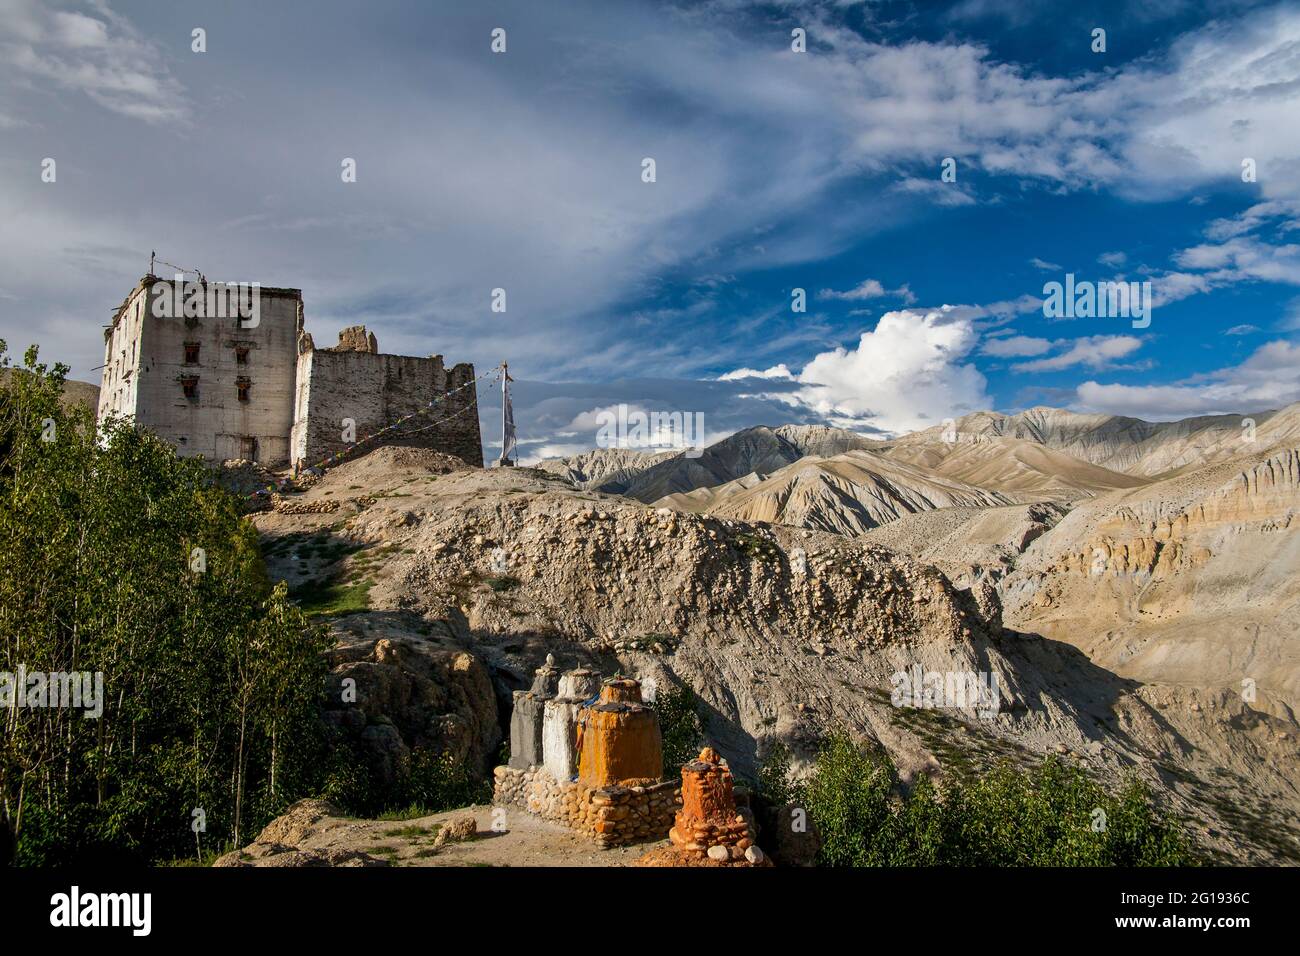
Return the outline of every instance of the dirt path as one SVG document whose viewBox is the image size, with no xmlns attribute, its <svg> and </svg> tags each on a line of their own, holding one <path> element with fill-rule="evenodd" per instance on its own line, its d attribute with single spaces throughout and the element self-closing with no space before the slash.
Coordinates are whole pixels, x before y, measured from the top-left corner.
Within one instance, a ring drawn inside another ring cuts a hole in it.
<svg viewBox="0 0 1300 956">
<path fill-rule="evenodd" d="M 402 821 L 365 820 L 314 814 L 306 801 L 272 824 L 257 842 L 234 854 L 223 865 L 285 866 L 345 864 L 341 861 L 371 859 L 399 866 L 626 867 L 651 850 L 670 846 L 667 840 L 603 850 L 568 829 L 543 820 L 517 808 L 505 808 L 505 832 L 492 831 L 494 808 L 484 804 Z M 435 846 L 437 832 L 451 821 L 473 815 L 478 833 L 470 840 Z"/>
</svg>

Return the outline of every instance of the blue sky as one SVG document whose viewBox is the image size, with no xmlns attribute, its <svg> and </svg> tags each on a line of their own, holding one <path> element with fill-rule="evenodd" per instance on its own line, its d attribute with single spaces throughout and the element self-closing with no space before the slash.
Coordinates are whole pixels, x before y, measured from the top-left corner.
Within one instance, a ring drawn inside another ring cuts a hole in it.
<svg viewBox="0 0 1300 956">
<path fill-rule="evenodd" d="M 16 350 L 32 341 L 91 381 L 102 350 L 99 328 L 147 264 L 149 249 L 211 277 L 303 288 L 309 328 L 323 344 L 344 324 L 367 323 L 386 351 L 442 354 L 486 369 L 507 358 L 516 377 L 516 415 L 525 459 L 593 447 L 595 413 L 621 403 L 652 411 L 703 412 L 710 439 L 756 423 L 829 421 L 869 433 L 904 432 L 984 407 L 1010 412 L 1037 404 L 1155 419 L 1265 409 L 1300 400 L 1300 4 L 1259 3 L 1072 4 L 975 0 L 953 3 L 478 3 L 280 4 L 0 0 L 0 335 Z M 1086 281 L 1149 281 L 1156 299 L 1150 327 L 1135 330 L 1125 318 L 1047 319 L 1039 300 L 1067 271 Z M 492 395 L 483 394 L 485 438 L 497 437 Z M 507 289 L 507 313 L 490 311 L 492 288 Z M 43 158 L 57 159 L 57 183 L 40 182 Z M 357 159 L 357 182 L 341 182 L 342 158 Z M 207 30 L 207 52 L 191 52 L 193 28 Z M 492 29 L 506 29 L 506 53 L 490 51 Z M 957 182 L 940 181 L 944 158 L 956 160 Z M 806 290 L 807 312 L 790 310 L 794 288 Z M 807 52 L 790 49 L 793 29 L 806 30 Z M 642 182 L 643 158 L 656 160 L 656 182 Z M 1092 52 L 1096 28 L 1106 30 L 1106 52 Z M 1242 160 L 1254 160 L 1255 182 L 1242 181 Z"/>
</svg>

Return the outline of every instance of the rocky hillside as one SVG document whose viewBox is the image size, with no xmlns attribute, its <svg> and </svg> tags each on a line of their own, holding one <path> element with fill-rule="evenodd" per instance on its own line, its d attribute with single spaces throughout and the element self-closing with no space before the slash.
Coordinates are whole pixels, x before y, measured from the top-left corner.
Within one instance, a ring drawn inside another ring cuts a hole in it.
<svg viewBox="0 0 1300 956">
<path fill-rule="evenodd" d="M 678 456 L 679 452 L 671 451 L 654 453 L 622 448 L 598 448 L 584 453 L 564 458 L 550 459 L 539 463 L 538 468 L 565 479 L 576 488 L 583 490 L 598 489 L 611 493 L 623 494 L 633 479 L 650 467 Z"/>
<path fill-rule="evenodd" d="M 1203 799 L 1218 807 L 1235 828 L 1255 831 L 1280 858 L 1295 859 L 1300 846 L 1300 753 L 1296 715 L 1300 700 L 1300 577 L 1300 449 L 1268 451 L 1077 502 L 1063 515 L 1018 515 L 1017 509 L 959 510 L 914 516 L 884 527 L 865 537 L 938 565 L 956 585 L 997 585 L 1008 626 L 1079 648 L 1094 666 L 1139 684 L 1179 741 L 1171 756 L 1179 767 L 1193 768 L 1203 782 L 1232 776 L 1246 782 L 1247 802 L 1232 800 L 1207 786 Z"/>
<path fill-rule="evenodd" d="M 565 667 L 583 664 L 611 674 L 617 669 L 664 686 L 684 681 L 696 690 L 706 707 L 708 737 L 743 775 L 773 741 L 783 740 L 805 759 L 819 734 L 844 726 L 887 747 L 906 775 L 933 772 L 971 773 L 1002 758 L 1033 764 L 1049 751 L 1073 754 L 1106 780 L 1136 772 L 1195 823 L 1198 838 L 1230 859 L 1271 859 L 1277 856 L 1275 831 L 1241 832 L 1204 798 L 1212 768 L 1163 710 L 1161 694 L 1095 665 L 1067 642 L 1000 628 L 996 592 L 987 581 L 962 591 L 933 566 L 882 546 L 829 533 L 676 511 L 574 489 L 567 481 L 537 469 L 445 471 L 409 449 L 383 449 L 334 470 L 303 495 L 255 518 L 266 539 L 271 574 L 288 579 L 306 604 L 330 610 L 340 641 L 333 677 L 353 676 L 376 712 L 344 711 L 352 732 L 383 753 L 426 742 L 444 743 L 473 760 L 490 761 L 492 740 L 499 740 L 510 691 L 522 686 L 548 651 Z M 915 710 L 891 705 L 892 677 L 915 666 L 928 671 L 993 673 L 1002 692 L 996 709 Z M 1216 794 L 1258 803 L 1255 782 L 1231 769 L 1212 778 Z M 1272 728 L 1284 725 L 1267 713 L 1258 718 Z"/>
<path fill-rule="evenodd" d="M 829 458 L 807 457 L 765 476 L 752 475 L 712 488 L 701 488 L 689 493 L 667 496 L 655 503 L 678 510 L 752 521 L 769 522 L 854 536 L 908 514 L 950 507 L 989 507 L 1010 503 L 1008 497 L 862 450 L 855 450 Z"/>
<path fill-rule="evenodd" d="M 1141 487 L 1147 479 L 1114 471 L 1022 439 L 980 435 L 977 441 L 953 441 L 899 442 L 882 451 L 885 456 L 943 476 L 1024 500 L 1069 500 L 1117 489 Z"/>
<path fill-rule="evenodd" d="M 683 454 L 653 455 L 628 450 L 604 449 L 543 464 L 544 469 L 565 477 L 576 488 L 619 494 L 695 513 L 707 512 L 751 520 L 766 520 L 853 534 L 916 511 L 937 507 L 1066 500 L 1140 487 L 1154 478 L 1300 439 L 1300 404 L 1252 416 L 1253 432 L 1243 430 L 1243 416 L 1216 416 L 1164 423 L 1038 407 L 1012 416 L 983 411 L 959 418 L 952 426 L 938 426 L 889 441 L 871 439 L 843 429 L 790 425 L 749 428 L 714 444 L 692 459 Z M 928 504 L 928 489 L 944 485 L 987 493 L 993 500 Z M 901 465 L 910 466 L 898 488 L 889 488 Z M 897 464 L 881 464 L 880 455 Z"/>
<path fill-rule="evenodd" d="M 1082 503 L 1050 531 L 1034 541 L 1002 585 L 1009 616 L 1025 626 L 1073 642 L 1103 666 L 1144 681 L 1241 691 L 1241 680 L 1255 681 L 1258 709 L 1283 717 L 1293 716 L 1300 698 L 1300 536 L 1300 453 L 1293 449 L 1232 464 L 1213 466 L 1136 490 Z"/>
<path fill-rule="evenodd" d="M 847 430 L 818 426 L 783 425 L 777 428 L 757 427 L 744 430 L 710 446 L 699 457 L 691 458 L 684 454 L 675 455 L 646 469 L 621 488 L 610 485 L 595 485 L 593 490 L 620 493 L 643 502 L 653 502 L 668 495 L 721 485 L 752 474 L 766 475 L 809 455 L 828 457 L 854 449 L 871 447 L 874 442 Z"/>
<path fill-rule="evenodd" d="M 936 510 L 995 508 L 1017 502 L 1067 501 L 1120 488 L 1142 487 L 1148 480 L 1114 472 L 1022 440 L 995 438 L 969 442 L 915 442 L 882 446 L 877 450 L 855 450 L 829 458 L 806 457 L 769 474 L 751 474 L 720 485 L 666 496 L 654 503 L 683 511 L 858 535 L 908 516 Z"/>
<path fill-rule="evenodd" d="M 60 401 L 65 408 L 81 405 L 89 409 L 93 416 L 98 410 L 99 387 L 94 384 L 69 379 L 64 382 L 63 392 Z M 26 374 L 23 369 L 0 368 L 0 376 L 6 376 L 12 374 Z"/>
<path fill-rule="evenodd" d="M 981 580 L 996 581 L 1009 572 L 1030 544 L 1049 531 L 1069 512 L 1069 506 L 1053 502 L 987 508 L 953 507 L 907 515 L 866 533 L 862 540 L 914 556 L 941 569 L 956 587 L 969 588 Z"/>
</svg>

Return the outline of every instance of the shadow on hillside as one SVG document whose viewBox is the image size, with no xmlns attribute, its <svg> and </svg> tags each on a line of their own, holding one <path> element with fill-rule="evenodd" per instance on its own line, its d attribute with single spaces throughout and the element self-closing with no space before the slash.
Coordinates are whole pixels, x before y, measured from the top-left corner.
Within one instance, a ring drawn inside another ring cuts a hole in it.
<svg viewBox="0 0 1300 956">
<path fill-rule="evenodd" d="M 1071 707 L 1077 723 L 1092 741 L 1104 742 L 1107 737 L 1118 739 L 1139 752 L 1149 749 L 1120 725 L 1115 707 L 1122 698 L 1129 698 L 1180 753 L 1188 755 L 1195 749 L 1160 713 L 1135 693 L 1143 685 L 1140 681 L 1122 677 L 1096 664 L 1080 649 L 1066 642 L 1053 640 L 1036 633 L 1021 632 L 1006 628 L 998 639 L 978 641 L 977 650 L 982 666 L 989 667 L 989 649 L 994 648 L 1012 665 L 1021 681 L 1012 711 L 1022 706 L 1026 711 L 1044 713 L 1049 710 L 1048 695 L 1059 705 Z"/>
</svg>

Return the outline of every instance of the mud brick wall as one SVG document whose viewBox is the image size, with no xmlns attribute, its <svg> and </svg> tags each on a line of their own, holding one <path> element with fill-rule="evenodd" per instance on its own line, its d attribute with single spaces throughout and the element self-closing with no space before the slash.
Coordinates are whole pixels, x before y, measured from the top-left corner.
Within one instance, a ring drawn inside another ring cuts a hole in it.
<svg viewBox="0 0 1300 956">
<path fill-rule="evenodd" d="M 445 370 L 441 355 L 426 358 L 359 351 L 308 348 L 298 356 L 292 437 L 292 459 L 311 465 L 348 447 L 343 438 L 343 419 L 353 419 L 358 440 L 385 427 L 405 415 L 427 408 L 430 402 L 439 399 L 433 408 L 364 448 L 390 444 L 426 448 L 458 456 L 473 466 L 483 466 L 476 388 L 473 384 L 447 397 L 450 392 L 475 380 L 473 365 L 463 363 Z M 453 418 L 433 428 L 425 427 L 455 414 Z"/>
<path fill-rule="evenodd" d="M 578 782 L 558 782 L 544 767 L 525 771 L 499 765 L 495 770 L 494 804 L 514 806 L 589 836 L 602 848 L 659 840 L 667 836 L 681 803 L 681 781 L 671 780 L 644 786 L 589 788 Z"/>
</svg>

